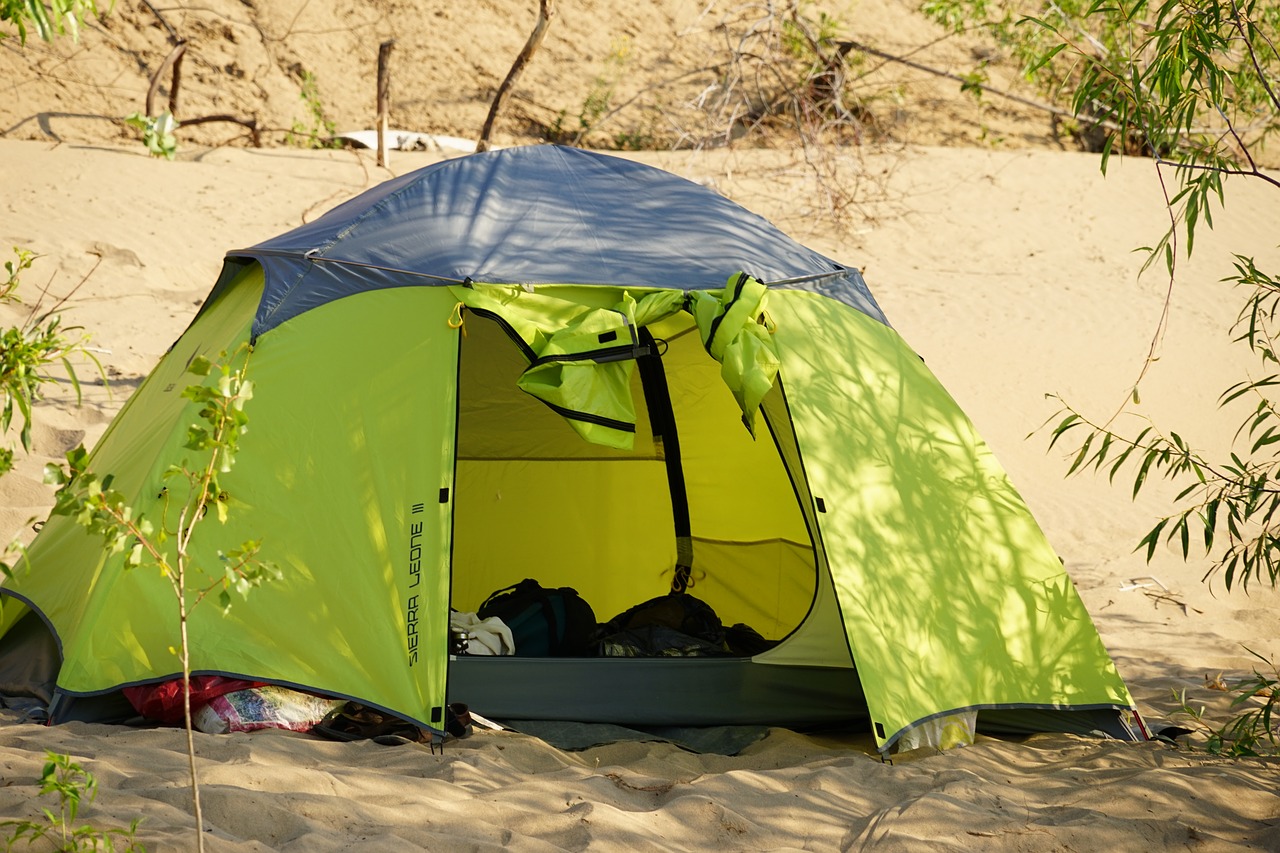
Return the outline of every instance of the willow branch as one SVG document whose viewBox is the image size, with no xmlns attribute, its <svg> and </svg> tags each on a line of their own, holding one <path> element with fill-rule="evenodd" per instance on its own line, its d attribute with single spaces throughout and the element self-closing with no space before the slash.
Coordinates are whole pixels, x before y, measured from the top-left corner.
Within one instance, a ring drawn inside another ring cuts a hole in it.
<svg viewBox="0 0 1280 853">
<path fill-rule="evenodd" d="M 1260 82 L 1275 108 L 1280 111 L 1280 100 L 1271 86 L 1258 59 L 1252 42 L 1246 32 L 1239 7 L 1236 3 L 1232 1 L 1231 6 L 1233 23 L 1240 34 L 1246 51 L 1249 55 L 1250 61 Z"/>
</svg>

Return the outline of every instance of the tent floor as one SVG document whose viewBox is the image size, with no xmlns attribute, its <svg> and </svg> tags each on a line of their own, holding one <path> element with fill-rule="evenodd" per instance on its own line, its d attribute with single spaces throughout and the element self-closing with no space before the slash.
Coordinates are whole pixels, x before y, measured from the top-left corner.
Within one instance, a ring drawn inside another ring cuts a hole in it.
<svg viewBox="0 0 1280 853">
<path fill-rule="evenodd" d="M 659 726 L 762 725 L 797 727 L 866 721 L 867 713 L 856 669 L 761 664 L 747 658 L 537 658 L 476 656 L 450 658 L 448 690 L 449 702 L 462 702 L 488 718 L 554 720 Z"/>
</svg>

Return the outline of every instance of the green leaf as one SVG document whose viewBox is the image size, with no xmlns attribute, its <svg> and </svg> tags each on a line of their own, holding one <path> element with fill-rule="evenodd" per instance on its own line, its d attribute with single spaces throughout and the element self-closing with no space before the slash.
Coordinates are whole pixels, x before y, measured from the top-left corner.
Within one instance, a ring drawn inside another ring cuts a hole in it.
<svg viewBox="0 0 1280 853">
<path fill-rule="evenodd" d="M 1095 471 L 1098 470 L 1107 457 L 1113 441 L 1113 434 L 1108 432 L 1103 434 L 1103 441 L 1093 458 L 1093 466 Z"/>
<path fill-rule="evenodd" d="M 194 424 L 188 427 L 187 436 L 187 440 L 184 446 L 188 449 L 200 451 L 207 449 L 215 443 L 209 431 L 203 427 Z"/>
<path fill-rule="evenodd" d="M 1025 69 L 1024 74 L 1029 77 L 1048 63 L 1069 46 L 1064 42 L 1058 44 L 1046 52 L 1037 57 L 1034 62 Z M 1105 166 L 1103 171 L 1105 172 Z"/>
<path fill-rule="evenodd" d="M 1069 467 L 1067 474 L 1069 476 L 1079 468 L 1087 455 L 1096 434 L 1090 434 L 1085 441 L 1079 450 L 1075 458 Z"/>
<path fill-rule="evenodd" d="M 1149 450 L 1145 456 L 1143 462 L 1135 479 L 1132 493 L 1132 497 L 1136 498 L 1145 482 L 1149 469 L 1156 460 L 1159 454 L 1157 450 Z"/>
<path fill-rule="evenodd" d="M 1168 523 L 1169 519 L 1165 518 L 1160 521 L 1147 533 L 1139 543 L 1138 548 L 1146 547 L 1146 561 L 1149 562 L 1153 559 L 1155 549 L 1159 540 L 1160 534 Z"/>
<path fill-rule="evenodd" d="M 1263 447 L 1280 442 L 1280 433 L 1275 426 L 1271 426 L 1255 441 L 1250 452 L 1255 453 Z"/>
<path fill-rule="evenodd" d="M 70 482 L 70 478 L 61 466 L 55 463 L 50 462 L 45 464 L 43 472 L 43 482 L 48 485 L 63 486 Z"/>
<path fill-rule="evenodd" d="M 1219 500 L 1215 499 L 1209 501 L 1206 505 L 1203 527 L 1204 545 L 1206 553 L 1212 552 L 1217 522 L 1217 515 L 1219 504 Z"/>
<path fill-rule="evenodd" d="M 1080 417 L 1073 413 L 1065 418 L 1053 431 L 1049 447 L 1050 450 L 1059 438 L 1069 430 L 1080 423 Z"/>
</svg>

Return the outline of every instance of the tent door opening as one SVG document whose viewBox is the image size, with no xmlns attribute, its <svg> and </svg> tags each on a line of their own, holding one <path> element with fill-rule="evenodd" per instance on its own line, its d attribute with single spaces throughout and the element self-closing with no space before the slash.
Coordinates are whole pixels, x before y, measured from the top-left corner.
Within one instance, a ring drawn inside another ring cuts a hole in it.
<svg viewBox="0 0 1280 853">
<path fill-rule="evenodd" d="M 682 311 L 639 330 L 640 355 L 627 390 L 635 404 L 634 448 L 627 450 L 592 444 L 580 438 L 562 415 L 515 385 L 530 360 L 499 321 L 469 312 L 460 351 L 451 607 L 473 612 L 491 592 L 532 577 L 546 587 L 572 586 L 590 603 L 601 622 L 636 604 L 680 587 L 712 606 L 725 625 L 745 624 L 769 641 L 780 641 L 803 623 L 816 595 L 818 569 L 810 528 L 773 429 L 762 422 L 754 439 L 741 424 L 741 411 L 720 376 L 720 367 L 705 351 L 692 317 Z"/>
</svg>

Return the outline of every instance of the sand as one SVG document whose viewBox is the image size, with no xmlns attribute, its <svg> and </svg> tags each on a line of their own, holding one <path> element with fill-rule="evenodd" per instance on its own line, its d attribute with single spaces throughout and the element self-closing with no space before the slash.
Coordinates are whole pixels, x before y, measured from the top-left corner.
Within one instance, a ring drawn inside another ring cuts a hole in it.
<svg viewBox="0 0 1280 853">
<path fill-rule="evenodd" d="M 186 40 L 174 114 L 185 122 L 217 114 L 255 122 L 266 144 L 281 144 L 291 132 L 297 137 L 374 127 L 377 61 L 381 43 L 395 41 L 388 61 L 392 126 L 474 139 L 484 122 L 493 96 L 535 24 L 538 0 L 478 0 L 465 6 L 433 0 L 275 0 L 218 0 L 162 4 L 117 0 L 103 20 L 86 28 L 80 41 L 0 43 L 0 134 L 12 139 L 87 141 L 136 139 L 121 118 L 146 109 L 151 77 L 157 74 L 152 114 L 171 106 L 172 74 L 160 72 L 178 37 Z M 784 47 L 758 33 L 775 33 L 790 4 L 760 4 L 729 0 L 591 0 L 557 0 L 544 41 L 521 77 L 493 134 L 499 145 L 537 140 L 553 129 L 589 143 L 655 147 L 702 145 L 724 128 L 714 117 L 751 111 L 760 101 L 755 83 L 772 78 L 770 63 L 749 61 L 723 108 L 717 102 L 731 54 L 777 57 Z M 998 95 L 964 96 L 955 80 L 855 52 L 847 90 L 861 107 L 866 137 L 913 143 L 1031 145 L 1058 144 L 1050 115 Z M 1026 98 L 1039 95 L 1019 79 L 1016 66 L 979 37 L 953 35 L 919 15 L 911 0 L 838 0 L 804 6 L 807 21 L 828 13 L 840 38 L 851 38 L 941 72 L 966 75 L 984 61 L 991 83 Z M 211 145 L 249 138 L 243 126 L 221 121 L 184 128 L 181 138 Z M 766 132 L 751 136 L 752 144 L 770 143 Z"/>
<path fill-rule="evenodd" d="M 1254 663 L 1247 650 L 1280 654 L 1273 590 L 1231 591 L 1201 580 L 1210 562 L 1159 548 L 1150 564 L 1133 550 L 1173 494 L 1159 482 L 1131 501 L 1127 480 L 1065 475 L 1067 454 L 1049 448 L 1045 426 L 1066 402 L 1103 421 L 1128 399 L 1156 335 L 1167 296 L 1170 314 L 1135 410 L 1215 453 L 1225 452 L 1240 411 L 1219 412 L 1217 394 L 1261 366 L 1229 338 L 1241 296 L 1220 283 L 1236 251 L 1255 253 L 1260 266 L 1280 270 L 1275 228 L 1280 215 L 1276 192 L 1234 180 L 1214 234 L 1202 233 L 1173 290 L 1158 267 L 1139 278 L 1140 247 L 1157 241 L 1167 221 L 1151 161 L 1114 161 L 1105 180 L 1094 156 L 1064 150 L 1039 115 L 957 99 L 954 88 L 890 67 L 860 83 L 892 137 L 881 152 L 859 151 L 840 167 L 848 205 L 840 221 L 787 151 L 688 151 L 632 155 L 717 188 L 826 254 L 861 267 L 887 315 L 976 422 L 1058 550 L 1151 728 L 1179 725 L 1177 691 L 1221 722 L 1230 697 L 1206 687 L 1206 678 L 1241 676 Z M 735 757 L 696 755 L 663 743 L 626 743 L 566 753 L 524 734 L 481 732 L 434 755 L 424 747 L 345 744 L 278 732 L 197 737 L 208 850 L 881 850 L 1106 851 L 1280 849 L 1280 759 L 1219 759 L 1199 750 L 1047 734 L 1018 742 L 989 739 L 947 754 L 921 750 L 881 762 L 862 733 L 817 736 L 776 729 Z M 34 448 L 0 484 L 0 535 L 27 538 L 52 501 L 40 469 L 81 441 L 91 444 L 191 318 L 218 273 L 224 252 L 276 236 L 384 179 L 430 163 L 441 154 L 397 152 L 384 170 L 365 152 L 207 146 L 238 135 L 226 126 L 184 136 L 177 163 L 151 161 L 114 119 L 140 106 L 148 75 L 168 50 L 163 31 L 140 5 L 119 3 L 115 23 L 96 26 L 79 45 L 34 46 L 34 58 L 0 43 L 0 246 L 21 245 L 42 255 L 23 283 L 28 302 L 68 294 L 64 318 L 86 328 L 111 384 L 88 383 L 82 406 L 67 389 L 54 389 L 37 411 Z M 430 20 L 395 2 L 260 4 L 213 0 L 173 19 L 198 41 L 184 83 L 188 116 L 216 110 L 255 115 L 280 130 L 299 118 L 299 70 L 315 70 L 327 112 L 342 130 L 371 127 L 372 60 L 378 40 L 397 35 L 397 126 L 473 139 L 491 94 L 532 21 L 532 3 L 479 2 L 464 23 L 450 6 Z M 81 820 L 117 828 L 141 816 L 139 836 L 151 850 L 191 850 L 193 827 L 182 732 L 74 724 L 44 729 L 0 711 L 0 820 L 34 816 L 45 749 L 72 755 L 99 778 L 100 792 Z M 697 63 L 733 5 L 664 3 L 566 5 L 498 138 L 522 143 L 564 109 L 572 119 L 627 35 L 631 52 L 617 81 L 619 102 L 673 68 Z M 938 33 L 886 0 L 850 7 L 860 38 L 905 51 Z M 973 45 L 944 39 L 921 56 L 960 71 Z M 345 75 L 332 70 L 357 53 L 370 59 Z"/>
</svg>

